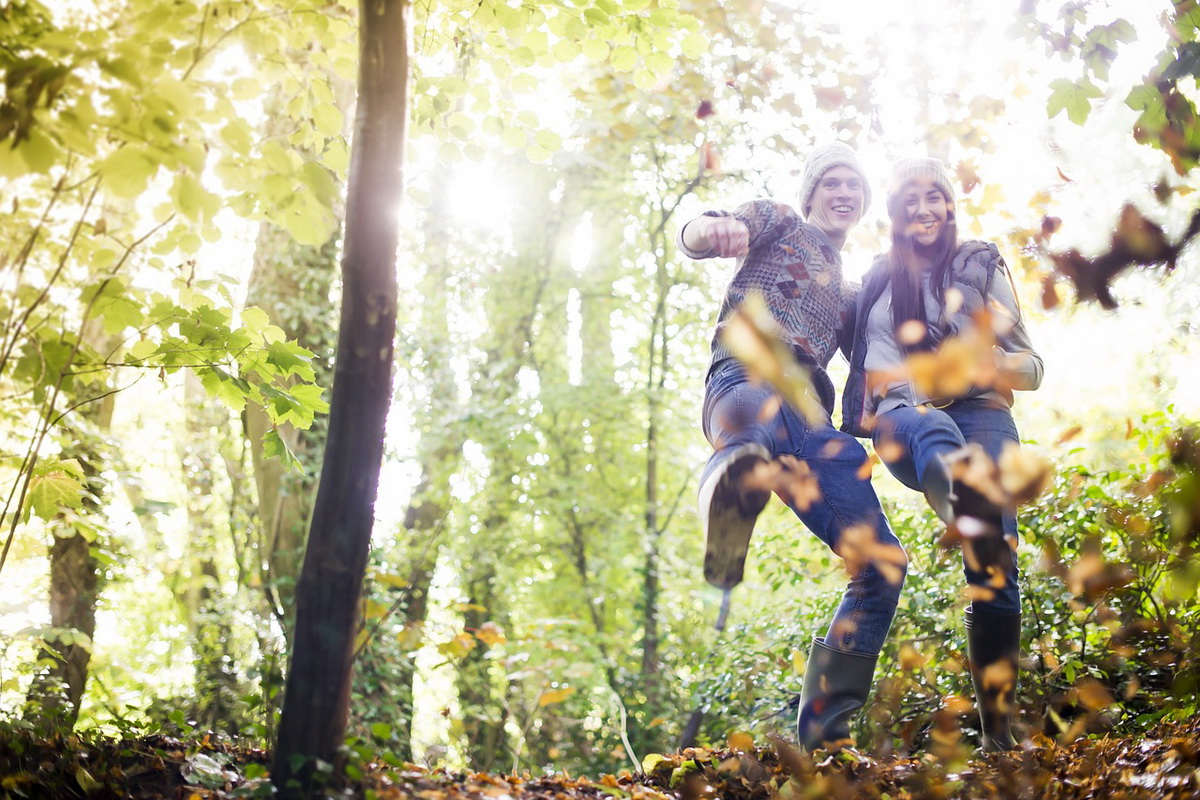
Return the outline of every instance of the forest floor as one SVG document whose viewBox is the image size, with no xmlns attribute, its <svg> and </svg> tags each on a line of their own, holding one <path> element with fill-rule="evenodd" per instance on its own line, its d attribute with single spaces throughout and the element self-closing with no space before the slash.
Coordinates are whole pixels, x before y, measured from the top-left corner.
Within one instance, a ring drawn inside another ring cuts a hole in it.
<svg viewBox="0 0 1200 800">
<path fill-rule="evenodd" d="M 695 748 L 645 759 L 646 773 L 608 775 L 594 779 L 558 774 L 540 777 L 451 772 L 405 764 L 398 767 L 372 763 L 355 768 L 359 779 L 333 797 L 440 800 L 586 800 L 597 798 L 631 798 L 637 800 L 698 800 L 703 797 L 742 800 L 841 798 L 976 800 L 983 798 L 1053 798 L 1057 800 L 1092 800 L 1102 798 L 1200 798 L 1200 718 L 1186 723 L 1163 724 L 1140 737 L 1083 739 L 1064 746 L 1045 740 L 1014 752 L 947 763 L 931 754 L 879 759 L 852 753 L 806 755 L 784 743 L 748 752 Z M 45 798 L 215 800 L 273 797 L 266 771 L 270 756 L 265 750 L 243 748 L 208 737 L 189 743 L 158 735 L 135 740 L 83 740 L 72 736 L 45 738 L 0 727 L 0 799 Z"/>
</svg>

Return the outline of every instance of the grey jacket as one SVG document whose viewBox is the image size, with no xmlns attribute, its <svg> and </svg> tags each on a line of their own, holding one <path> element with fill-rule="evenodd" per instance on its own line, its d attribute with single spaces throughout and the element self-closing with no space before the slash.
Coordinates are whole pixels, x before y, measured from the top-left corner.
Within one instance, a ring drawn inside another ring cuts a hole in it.
<svg viewBox="0 0 1200 800">
<path fill-rule="evenodd" d="M 1027 353 L 1025 383 L 1028 388 L 1036 388 L 1041 382 L 1043 367 L 1041 359 L 1033 349 L 1014 294 L 1006 287 L 994 292 L 996 280 L 1009 282 L 1008 269 L 995 244 L 974 240 L 961 242 L 954 256 L 943 289 L 956 288 L 963 298 L 962 306 L 950 314 L 943 307 L 938 319 L 930 319 L 935 339 L 941 341 L 959 334 L 974 326 L 973 314 L 991 304 L 1000 304 L 1013 323 L 997 332 L 997 343 L 1006 353 Z M 886 254 L 877 257 L 865 276 L 855 306 L 852 340 L 847 343 L 850 371 L 842 398 L 842 430 L 857 436 L 870 436 L 874 412 L 874 399 L 869 393 L 865 366 L 868 346 L 867 323 L 872 308 L 880 299 L 888 285 L 888 259 Z M 999 393 L 991 387 L 973 387 L 965 397 L 992 396 L 1012 406 L 1011 392 Z"/>
</svg>

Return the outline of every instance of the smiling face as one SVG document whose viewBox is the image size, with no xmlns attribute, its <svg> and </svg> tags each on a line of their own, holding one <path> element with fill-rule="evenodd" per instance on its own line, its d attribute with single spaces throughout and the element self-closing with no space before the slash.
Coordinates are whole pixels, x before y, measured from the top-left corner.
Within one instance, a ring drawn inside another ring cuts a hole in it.
<svg viewBox="0 0 1200 800">
<path fill-rule="evenodd" d="M 808 222 L 824 232 L 840 245 L 850 230 L 861 218 L 865 199 L 862 178 L 855 170 L 843 165 L 837 165 L 827 170 L 818 181 L 808 203 Z"/>
<path fill-rule="evenodd" d="M 917 177 L 906 183 L 899 194 L 907 223 L 907 233 L 918 246 L 928 247 L 934 244 L 945 229 L 947 221 L 953 209 L 942 191 L 929 178 Z"/>
</svg>

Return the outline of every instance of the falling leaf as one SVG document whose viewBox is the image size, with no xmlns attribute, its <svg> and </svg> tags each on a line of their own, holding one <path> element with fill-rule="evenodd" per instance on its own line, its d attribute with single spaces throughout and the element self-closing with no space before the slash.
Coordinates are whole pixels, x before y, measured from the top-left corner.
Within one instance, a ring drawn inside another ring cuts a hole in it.
<svg viewBox="0 0 1200 800">
<path fill-rule="evenodd" d="M 753 751 L 754 747 L 754 741 L 752 735 L 744 731 L 734 731 L 729 734 L 727 738 L 727 745 L 732 750 L 747 752 Z"/>
<path fill-rule="evenodd" d="M 576 689 L 573 687 L 565 687 L 561 688 L 548 690 L 542 693 L 538 700 L 538 705 L 543 707 L 549 705 L 558 703 L 563 701 L 575 693 Z"/>
<path fill-rule="evenodd" d="M 926 324 L 918 320 L 907 320 L 899 326 L 896 332 L 896 339 L 901 345 L 912 346 L 919 344 L 927 335 L 927 328 Z"/>
<path fill-rule="evenodd" d="M 1114 703 L 1114 699 L 1109 691 L 1100 682 L 1093 679 L 1084 679 L 1075 687 L 1078 694 L 1079 700 L 1084 706 L 1093 711 L 1103 710 Z"/>
<path fill-rule="evenodd" d="M 1047 215 L 1041 221 L 1039 237 L 1042 241 L 1047 241 L 1061 228 L 1062 224 L 1061 218 Z"/>
<path fill-rule="evenodd" d="M 1050 462 L 1043 457 L 1032 451 L 1010 442 L 1003 448 L 998 465 L 1000 484 L 1004 497 L 1004 504 L 1010 507 L 1024 505 L 1031 502 L 1043 493 L 1049 487 L 1053 472 Z"/>
<path fill-rule="evenodd" d="M 494 646 L 503 644 L 507 641 L 502 629 L 494 622 L 489 621 L 482 624 L 475 635 L 479 640 L 490 646 Z"/>
<path fill-rule="evenodd" d="M 722 341 L 743 364 L 752 380 L 767 382 L 813 426 L 825 424 L 827 416 L 809 370 L 798 363 L 790 347 L 779 338 L 774 318 L 762 297 L 751 293 L 725 322 L 721 333 Z"/>
<path fill-rule="evenodd" d="M 1055 445 L 1062 445 L 1074 439 L 1082 430 L 1082 425 L 1073 425 L 1061 433 L 1055 441 Z"/>
<path fill-rule="evenodd" d="M 1162 228 L 1155 223 L 1145 218 L 1137 208 L 1131 204 L 1127 204 L 1123 208 L 1119 218 L 1118 225 L 1113 241 L 1114 249 L 1122 245 L 1135 260 L 1143 262 L 1155 262 L 1164 259 L 1169 246 Z"/>
<path fill-rule="evenodd" d="M 927 659 L 913 646 L 911 642 L 904 642 L 901 646 L 897 655 L 897 658 L 901 668 L 905 670 L 910 670 L 919 669 L 924 667 Z"/>
<path fill-rule="evenodd" d="M 1057 173 L 1061 180 L 1065 182 L 1070 183 L 1074 181 L 1064 173 L 1061 168 L 1056 168 Z"/>
<path fill-rule="evenodd" d="M 1057 288 L 1057 282 L 1053 274 L 1043 277 L 1042 284 L 1041 302 L 1044 310 L 1052 310 L 1060 305 L 1060 300 Z"/>
<path fill-rule="evenodd" d="M 866 481 L 871 479 L 874 465 L 881 461 L 875 452 L 871 452 L 863 463 L 856 472 L 856 477 L 860 480 Z"/>
<path fill-rule="evenodd" d="M 955 175 L 961 187 L 964 194 L 968 194 L 979 184 L 980 180 L 977 171 L 977 167 L 973 160 L 963 160 L 958 163 L 955 171 Z"/>
</svg>

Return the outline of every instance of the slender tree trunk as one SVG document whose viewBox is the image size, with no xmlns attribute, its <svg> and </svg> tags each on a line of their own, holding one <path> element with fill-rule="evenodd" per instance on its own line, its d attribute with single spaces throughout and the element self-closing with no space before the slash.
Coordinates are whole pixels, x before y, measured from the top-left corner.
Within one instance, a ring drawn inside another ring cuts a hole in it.
<svg viewBox="0 0 1200 800">
<path fill-rule="evenodd" d="M 477 640 L 476 644 L 461 661 L 456 680 L 469 765 L 475 771 L 502 771 L 511 767 L 512 753 L 506 731 L 508 712 L 503 701 L 507 686 L 506 680 L 494 674 L 495 659 L 488 657 L 490 648 L 485 642 Z M 479 631 L 486 622 L 496 622 L 501 612 L 496 586 L 497 576 L 496 562 L 477 564 L 465 586 L 469 607 L 464 616 L 464 629 L 469 632 Z M 487 523 L 503 524 L 503 520 L 487 520 L 484 536 L 496 529 Z"/>
<path fill-rule="evenodd" d="M 258 500 L 257 527 L 266 568 L 259 583 L 287 638 L 291 640 L 293 597 L 302 559 L 323 448 L 324 420 L 319 420 L 308 430 L 299 430 L 288 424 L 276 428 L 300 463 L 300 470 L 290 470 L 281 460 L 266 457 L 261 439 L 273 426 L 263 409 L 251 406 L 244 414 L 245 433 L 250 444 Z M 254 268 L 246 303 L 263 308 L 285 334 L 316 354 L 317 383 L 328 383 L 334 323 L 330 290 L 335 272 L 337 247 L 335 239 L 318 248 L 298 244 L 277 227 L 264 223 L 256 244 Z"/>
<path fill-rule="evenodd" d="M 52 527 L 54 540 L 50 548 L 50 598 L 51 626 L 62 631 L 75 631 L 85 636 L 87 641 L 56 641 L 53 651 L 44 649 L 42 655 L 51 665 L 34 676 L 27 699 L 26 716 L 59 725 L 64 730 L 71 730 L 77 720 L 86 686 L 96 624 L 96 604 L 101 583 L 96 559 L 92 556 L 90 538 L 84 531 L 104 531 L 103 502 L 108 486 L 102 475 L 103 465 L 108 462 L 104 438 L 111 425 L 116 395 L 108 394 L 101 399 L 86 403 L 77 410 L 80 424 L 63 430 L 64 439 L 75 440 L 63 450 L 63 458 L 77 458 L 83 470 L 86 490 L 78 514 L 84 521 L 91 519 L 92 525 L 75 525 L 66 516 L 58 518 Z M 88 323 L 81 332 L 84 339 L 99 351 L 107 351 L 110 342 L 97 324 Z"/>
<path fill-rule="evenodd" d="M 62 639 L 52 642 L 52 649 L 43 650 L 42 657 L 52 664 L 35 675 L 28 695 L 27 718 L 39 719 L 64 731 L 70 731 L 77 720 L 86 684 L 91 653 L 91 639 L 95 632 L 95 613 L 98 584 L 97 563 L 91 554 L 89 540 L 69 523 L 59 523 L 56 527 L 50 551 L 51 583 L 50 606 L 52 627 L 60 630 L 82 633 L 90 640 L 86 643 Z M 84 462 L 89 484 L 95 479 L 96 471 L 92 464 Z"/>
<path fill-rule="evenodd" d="M 185 378 L 186 437 L 182 453 L 183 471 L 187 498 L 188 538 L 184 569 L 186 581 L 184 591 L 176 596 L 191 634 L 194 655 L 195 679 L 194 718 L 203 728 L 236 732 L 236 722 L 230 718 L 239 694 L 234 655 L 230 651 L 231 630 L 228 605 L 220 588 L 221 580 L 216 561 L 217 544 L 215 510 L 216 489 L 213 472 L 221 461 L 218 451 L 218 440 L 222 428 L 228 427 L 228 415 L 216 411 L 197 376 L 189 371 Z"/>
<path fill-rule="evenodd" d="M 304 563 L 297 589 L 295 639 L 272 771 L 273 782 L 282 795 L 297 797 L 312 793 L 315 759 L 332 762 L 342 741 L 348 717 L 354 640 L 382 459 L 386 418 L 390 402 L 397 297 L 396 262 L 398 237 L 396 211 L 402 193 L 402 163 L 406 116 L 408 63 L 406 6 L 401 0 L 375 0 L 360 3 L 360 65 L 358 99 L 349 181 L 345 249 L 342 266 L 343 293 L 327 444 Z"/>
<path fill-rule="evenodd" d="M 465 437 L 455 421 L 462 412 L 452 363 L 453 347 L 449 330 L 450 289 L 452 270 L 449 252 L 448 218 L 451 210 L 447 183 L 441 180 L 434 185 L 430 208 L 423 227 L 424 237 L 422 252 L 427 268 L 420 287 L 422 301 L 421 348 L 428 399 L 421 413 L 421 438 L 417 448 L 421 458 L 421 476 L 406 511 L 399 544 L 404 562 L 408 563 L 408 604 L 402 611 L 402 622 L 406 629 L 422 629 L 428 614 L 428 594 L 443 544 L 438 534 L 449 512 L 450 478 L 460 459 Z M 416 658 L 403 658 L 398 665 L 399 680 L 394 688 L 396 702 L 401 708 L 397 723 L 398 757 L 412 759 L 412 718 L 415 700 Z"/>
</svg>

